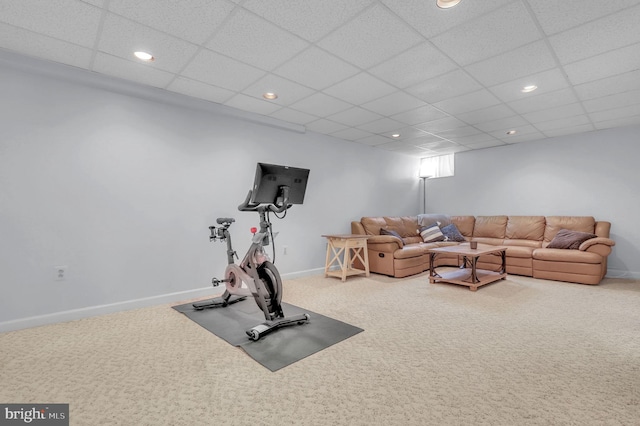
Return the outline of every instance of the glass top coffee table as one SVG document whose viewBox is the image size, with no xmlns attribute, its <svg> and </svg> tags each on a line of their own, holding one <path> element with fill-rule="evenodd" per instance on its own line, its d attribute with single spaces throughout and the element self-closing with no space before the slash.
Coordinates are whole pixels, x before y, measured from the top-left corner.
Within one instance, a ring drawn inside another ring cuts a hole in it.
<svg viewBox="0 0 640 426">
<path fill-rule="evenodd" d="M 468 242 L 455 246 L 450 246 L 434 248 L 428 250 L 430 257 L 430 271 L 429 282 L 432 283 L 442 282 L 463 285 L 469 287 L 471 291 L 476 291 L 478 287 L 503 279 L 507 278 L 506 267 L 506 246 L 496 246 L 485 244 L 478 244 L 476 249 L 472 249 Z M 442 253 L 451 254 L 457 254 L 463 257 L 463 262 L 461 267 L 457 270 L 446 272 L 439 274 L 435 272 L 434 262 L 437 255 Z M 499 271 L 490 271 L 476 268 L 476 264 L 479 257 L 487 254 L 495 254 L 501 256 L 502 263 Z"/>
</svg>

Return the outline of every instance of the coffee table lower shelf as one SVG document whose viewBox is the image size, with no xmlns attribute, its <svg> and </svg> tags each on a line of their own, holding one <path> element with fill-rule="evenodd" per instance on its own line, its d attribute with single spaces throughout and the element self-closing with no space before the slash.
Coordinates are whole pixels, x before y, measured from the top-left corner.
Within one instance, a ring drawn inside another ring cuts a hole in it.
<svg viewBox="0 0 640 426">
<path fill-rule="evenodd" d="M 476 291 L 478 287 L 504 279 L 508 276 L 506 273 L 497 272 L 479 269 L 476 270 L 477 281 L 473 282 L 471 268 L 466 268 L 453 271 L 441 273 L 436 276 L 429 276 L 429 283 L 436 283 L 438 282 L 456 284 L 470 287 L 470 291 Z"/>
</svg>

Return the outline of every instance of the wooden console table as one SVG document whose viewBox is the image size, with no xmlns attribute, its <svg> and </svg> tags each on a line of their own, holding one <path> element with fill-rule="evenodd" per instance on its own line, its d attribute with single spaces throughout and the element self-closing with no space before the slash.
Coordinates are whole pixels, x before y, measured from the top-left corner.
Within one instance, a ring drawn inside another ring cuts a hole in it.
<svg viewBox="0 0 640 426">
<path fill-rule="evenodd" d="M 370 237 L 366 235 L 350 234 L 339 234 L 335 235 L 321 235 L 328 239 L 325 269 L 325 277 L 331 276 L 340 277 L 344 283 L 346 277 L 351 275 L 364 274 L 368 277 L 370 275 L 367 246 L 367 239 Z M 355 268 L 353 264 L 357 259 L 364 267 L 364 269 Z M 331 267 L 337 265 L 339 268 L 335 270 L 330 270 Z"/>
</svg>

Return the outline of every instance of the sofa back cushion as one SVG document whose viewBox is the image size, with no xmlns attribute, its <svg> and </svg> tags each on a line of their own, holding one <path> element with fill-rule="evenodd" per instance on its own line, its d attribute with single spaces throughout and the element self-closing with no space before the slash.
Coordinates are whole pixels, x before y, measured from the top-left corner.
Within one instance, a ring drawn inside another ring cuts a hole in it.
<svg viewBox="0 0 640 426">
<path fill-rule="evenodd" d="M 402 238 L 419 236 L 417 232 L 418 230 L 417 216 L 405 216 L 403 217 L 364 217 L 360 220 L 365 230 L 367 235 L 380 235 L 380 229 L 384 228 L 385 229 L 397 232 Z"/>
<path fill-rule="evenodd" d="M 475 221 L 475 216 L 451 216 L 450 218 L 452 223 L 457 227 L 459 231 L 463 236 L 468 238 L 472 237 Z"/>
<path fill-rule="evenodd" d="M 417 219 L 419 228 L 425 227 L 429 227 L 437 224 L 441 228 L 450 224 L 451 224 L 451 219 L 448 215 L 438 214 L 418 214 Z"/>
<path fill-rule="evenodd" d="M 519 240 L 542 241 L 544 236 L 546 222 L 544 216 L 509 216 L 507 224 L 505 237 L 508 239 Z"/>
<path fill-rule="evenodd" d="M 588 233 L 595 233 L 595 221 L 594 217 L 588 216 L 548 216 L 546 219 L 546 225 L 544 235 L 544 242 L 548 244 L 555 236 L 559 230 L 564 229 Z"/>
<path fill-rule="evenodd" d="M 508 218 L 507 216 L 477 216 L 475 222 L 473 233 L 473 238 L 485 238 L 504 239 L 505 237 Z"/>
</svg>

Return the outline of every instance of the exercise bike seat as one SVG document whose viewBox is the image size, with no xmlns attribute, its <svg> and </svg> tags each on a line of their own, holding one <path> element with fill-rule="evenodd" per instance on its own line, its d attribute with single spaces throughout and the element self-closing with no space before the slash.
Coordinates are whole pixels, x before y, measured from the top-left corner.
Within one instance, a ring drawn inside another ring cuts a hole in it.
<svg viewBox="0 0 640 426">
<path fill-rule="evenodd" d="M 233 218 L 217 218 L 216 221 L 219 224 L 231 223 L 235 222 L 235 219 Z"/>
</svg>

